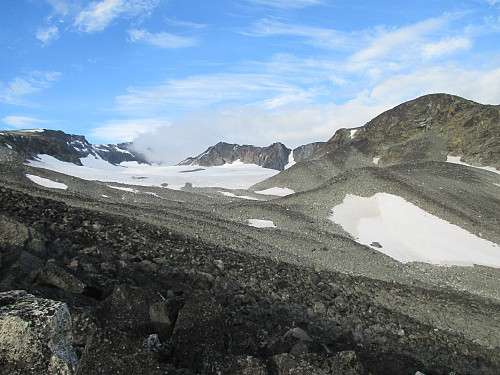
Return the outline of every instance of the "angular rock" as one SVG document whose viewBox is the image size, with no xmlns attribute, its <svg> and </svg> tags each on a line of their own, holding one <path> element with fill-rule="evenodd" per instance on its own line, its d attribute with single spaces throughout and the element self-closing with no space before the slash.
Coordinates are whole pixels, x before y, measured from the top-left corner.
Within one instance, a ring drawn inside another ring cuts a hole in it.
<svg viewBox="0 0 500 375">
<path fill-rule="evenodd" d="M 49 262 L 41 271 L 38 277 L 39 281 L 45 284 L 53 286 L 63 290 L 68 291 L 75 294 L 83 294 L 87 286 L 86 284 L 62 268 L 55 265 Z"/>
<path fill-rule="evenodd" d="M 56 301 L 38 298 L 22 290 L 0 293 L 0 366 L 3 374 L 72 374 L 77 362 L 77 356 L 72 346 L 71 317 L 66 304 Z"/>
</svg>

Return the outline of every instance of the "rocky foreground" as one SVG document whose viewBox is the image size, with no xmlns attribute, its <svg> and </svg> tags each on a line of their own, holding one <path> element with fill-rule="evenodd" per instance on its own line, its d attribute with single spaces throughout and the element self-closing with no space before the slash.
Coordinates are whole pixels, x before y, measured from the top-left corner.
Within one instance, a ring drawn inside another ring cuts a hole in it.
<svg viewBox="0 0 500 375">
<path fill-rule="evenodd" d="M 8 374 L 43 373 L 107 374 L 399 374 L 498 374 L 500 369 L 500 350 L 492 323 L 500 314 L 498 301 L 448 289 L 427 288 L 371 279 L 297 265 L 224 247 L 173 230 L 166 225 L 153 224 L 134 217 L 81 208 L 12 188 L 0 188 L 1 255 L 0 262 L 0 349 L 0 367 Z M 436 315 L 453 316 L 463 322 L 444 329 L 421 317 L 417 319 L 407 309 L 417 311 L 421 305 Z M 69 333 L 63 318 L 65 305 L 73 320 Z M 481 329 L 492 333 L 489 338 L 471 339 Z M 39 308 L 27 313 L 22 307 L 34 304 Z M 47 326 L 37 334 L 40 323 Z M 23 343 L 31 343 L 29 351 Z"/>
</svg>

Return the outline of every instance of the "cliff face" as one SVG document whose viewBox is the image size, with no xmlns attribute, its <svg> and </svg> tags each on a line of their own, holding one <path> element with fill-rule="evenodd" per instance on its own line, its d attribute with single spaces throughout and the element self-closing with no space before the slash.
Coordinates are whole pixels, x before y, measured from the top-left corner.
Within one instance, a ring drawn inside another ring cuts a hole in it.
<svg viewBox="0 0 500 375">
<path fill-rule="evenodd" d="M 128 143 L 103 145 L 95 146 L 88 142 L 84 136 L 68 134 L 61 131 L 47 130 L 40 129 L 36 130 L 0 131 L 0 160 L 15 160 L 20 161 L 33 158 L 40 154 L 46 154 L 63 161 L 81 165 L 81 159 L 90 156 L 99 157 L 113 164 L 118 164 L 125 161 L 129 161 L 146 162 L 143 156 L 133 151 Z"/>
</svg>

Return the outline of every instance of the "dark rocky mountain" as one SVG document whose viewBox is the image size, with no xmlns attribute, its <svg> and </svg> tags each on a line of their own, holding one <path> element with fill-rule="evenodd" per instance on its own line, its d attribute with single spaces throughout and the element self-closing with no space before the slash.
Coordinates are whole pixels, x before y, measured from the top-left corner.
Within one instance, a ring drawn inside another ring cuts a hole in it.
<svg viewBox="0 0 500 375">
<path fill-rule="evenodd" d="M 81 159 L 90 156 L 99 157 L 113 164 L 118 164 L 125 161 L 136 161 L 142 163 L 146 162 L 144 156 L 133 150 L 130 143 L 113 144 L 103 145 L 93 145 L 88 142 L 84 136 L 68 134 L 60 131 L 42 129 L 38 130 L 0 131 L 0 159 L 7 160 L 16 160 L 20 161 L 33 158 L 40 154 L 46 154 L 63 161 L 81 165 Z"/>
<path fill-rule="evenodd" d="M 385 166 L 435 161 L 445 162 L 448 156 L 461 157 L 464 162 L 478 166 L 490 166 L 500 169 L 500 105 L 484 105 L 449 94 L 430 94 L 402 104 L 381 114 L 362 126 L 338 130 L 330 140 L 310 158 L 258 185 L 254 188 L 259 189 L 265 186 L 287 186 L 297 191 L 302 191 L 317 187 L 340 173 L 362 167 Z"/>
<path fill-rule="evenodd" d="M 232 163 L 238 160 L 246 164 L 255 164 L 266 168 L 275 169 L 280 171 L 284 170 L 286 165 L 290 162 L 290 154 L 292 154 L 294 162 L 299 162 L 308 158 L 324 144 L 324 142 L 317 142 L 301 146 L 293 150 L 289 149 L 281 143 L 275 143 L 267 147 L 259 147 L 248 145 L 229 144 L 224 142 L 220 142 L 214 146 L 209 147 L 205 152 L 195 157 L 190 157 L 178 164 L 181 165 L 218 166 L 228 163 Z"/>
</svg>

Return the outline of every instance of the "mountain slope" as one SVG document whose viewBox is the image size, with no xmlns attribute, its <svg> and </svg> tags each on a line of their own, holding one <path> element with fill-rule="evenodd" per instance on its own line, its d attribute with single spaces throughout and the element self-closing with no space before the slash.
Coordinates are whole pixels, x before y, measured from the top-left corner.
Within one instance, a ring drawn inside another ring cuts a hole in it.
<svg viewBox="0 0 500 375">
<path fill-rule="evenodd" d="M 256 186 L 254 190 L 275 186 L 287 187 L 299 191 L 304 191 L 318 186 L 340 173 L 350 169 L 375 165 L 383 166 L 431 161 L 445 162 L 448 156 L 460 157 L 466 162 L 474 165 L 500 168 L 500 106 L 479 104 L 456 96 L 445 94 L 431 94 L 402 104 L 381 114 L 361 127 L 350 129 L 341 129 L 319 150 L 311 158 Z"/>
</svg>

